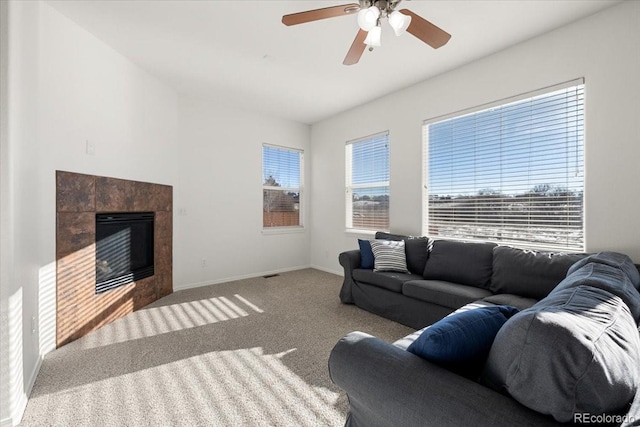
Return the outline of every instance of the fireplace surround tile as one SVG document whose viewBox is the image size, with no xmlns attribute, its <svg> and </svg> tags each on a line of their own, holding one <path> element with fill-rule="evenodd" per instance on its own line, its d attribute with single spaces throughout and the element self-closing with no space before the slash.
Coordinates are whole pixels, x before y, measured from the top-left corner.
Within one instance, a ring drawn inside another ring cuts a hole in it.
<svg viewBox="0 0 640 427">
<path fill-rule="evenodd" d="M 172 292 L 172 186 L 60 171 L 56 171 L 56 217 L 57 347 L 73 341 Z M 95 214 L 104 212 L 155 212 L 154 253 L 155 275 L 99 294 L 95 294 Z"/>
<path fill-rule="evenodd" d="M 86 212 L 95 211 L 95 177 L 88 175 L 84 175 L 67 172 L 57 171 L 56 187 L 57 191 L 57 212 Z"/>
<path fill-rule="evenodd" d="M 134 194 L 132 190 L 132 182 L 127 180 L 104 177 L 96 177 L 96 211 L 101 212 L 129 212 L 134 211 Z M 145 201 L 149 205 L 151 204 L 149 200 Z"/>
<path fill-rule="evenodd" d="M 57 217 L 57 228 L 58 232 L 57 245 L 57 260 L 75 253 L 83 248 L 90 246 L 95 242 L 95 212 L 58 212 Z"/>
<path fill-rule="evenodd" d="M 164 186 L 156 186 L 154 189 L 154 198 L 157 211 L 168 212 L 172 212 L 172 187 Z"/>
</svg>

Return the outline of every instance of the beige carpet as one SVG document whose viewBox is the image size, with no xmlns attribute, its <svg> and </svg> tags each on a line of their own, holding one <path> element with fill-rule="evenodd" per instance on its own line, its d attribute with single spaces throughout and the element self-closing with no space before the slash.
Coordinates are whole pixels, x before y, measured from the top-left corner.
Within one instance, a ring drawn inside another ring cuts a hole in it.
<svg viewBox="0 0 640 427">
<path fill-rule="evenodd" d="M 339 304 L 338 293 L 343 278 L 320 271 L 308 269 L 281 274 L 277 277 L 248 279 L 177 292 L 160 300 L 46 356 L 34 387 L 21 426 L 36 426 L 342 426 L 348 409 L 346 396 L 329 380 L 327 364 L 330 351 L 339 338 L 353 330 L 361 330 L 391 341 L 401 338 L 413 330 L 352 306 Z"/>
</svg>

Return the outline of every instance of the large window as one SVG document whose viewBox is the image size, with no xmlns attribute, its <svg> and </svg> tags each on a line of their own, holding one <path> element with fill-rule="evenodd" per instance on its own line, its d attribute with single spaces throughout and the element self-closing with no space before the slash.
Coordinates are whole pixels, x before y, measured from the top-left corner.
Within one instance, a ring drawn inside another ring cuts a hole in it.
<svg viewBox="0 0 640 427">
<path fill-rule="evenodd" d="M 267 145 L 263 145 L 263 162 L 262 171 L 263 193 L 263 228 L 282 227 L 298 227 L 302 226 L 301 214 L 302 196 L 303 151 Z"/>
<path fill-rule="evenodd" d="M 579 80 L 502 102 L 491 107 L 424 122 L 425 176 L 425 210 L 423 232 L 429 236 L 475 240 L 485 240 L 525 247 L 574 251 L 584 251 L 584 229 L 583 198 L 584 194 L 583 127 L 584 84 Z"/>
<path fill-rule="evenodd" d="M 346 228 L 354 230 L 372 230 L 389 231 L 389 136 L 388 132 L 378 134 L 357 140 L 347 142 L 346 147 Z"/>
</svg>

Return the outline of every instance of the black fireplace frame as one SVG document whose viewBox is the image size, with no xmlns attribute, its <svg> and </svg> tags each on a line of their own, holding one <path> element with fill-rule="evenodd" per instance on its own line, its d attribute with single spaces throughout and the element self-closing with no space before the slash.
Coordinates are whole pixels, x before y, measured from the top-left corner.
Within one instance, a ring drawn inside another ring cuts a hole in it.
<svg viewBox="0 0 640 427">
<path fill-rule="evenodd" d="M 115 212 L 113 213 L 96 213 L 96 276 L 95 293 L 99 294 L 118 287 L 123 286 L 154 275 L 155 271 L 154 237 L 155 233 L 155 212 Z M 135 269 L 123 274 L 105 280 L 99 281 L 98 275 L 100 246 L 99 242 L 98 229 L 100 224 L 114 225 L 117 224 L 142 224 L 151 225 L 151 231 L 146 233 L 146 258 L 151 260 L 151 264 Z"/>
</svg>

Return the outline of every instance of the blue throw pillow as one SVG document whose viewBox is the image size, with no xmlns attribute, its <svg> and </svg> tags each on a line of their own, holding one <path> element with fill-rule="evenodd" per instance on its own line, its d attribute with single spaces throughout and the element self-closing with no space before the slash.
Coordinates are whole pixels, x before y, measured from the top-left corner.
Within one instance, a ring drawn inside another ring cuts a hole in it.
<svg viewBox="0 0 640 427">
<path fill-rule="evenodd" d="M 487 358 L 495 337 L 500 329 L 508 319 L 518 312 L 517 308 L 509 306 L 491 306 L 472 309 L 448 316 L 428 327 L 406 350 L 421 357 L 467 377 L 474 378 L 478 377 Z"/>
<path fill-rule="evenodd" d="M 361 257 L 360 264 L 360 268 L 367 269 L 374 269 L 374 255 L 372 250 L 371 245 L 369 240 L 358 239 L 358 243 L 360 248 L 360 253 Z"/>
</svg>

